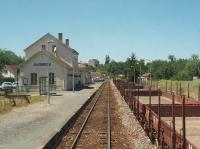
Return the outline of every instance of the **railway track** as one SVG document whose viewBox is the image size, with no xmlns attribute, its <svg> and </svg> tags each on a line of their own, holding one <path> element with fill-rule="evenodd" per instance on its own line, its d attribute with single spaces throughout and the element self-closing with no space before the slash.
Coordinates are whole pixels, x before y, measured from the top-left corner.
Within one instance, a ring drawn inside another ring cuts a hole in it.
<svg viewBox="0 0 200 149">
<path fill-rule="evenodd" d="M 61 149 L 72 149 L 76 148 L 83 149 L 100 149 L 105 148 L 109 149 L 111 148 L 120 149 L 135 148 L 135 145 L 133 143 L 133 138 L 135 138 L 135 134 L 129 133 L 134 131 L 130 128 L 129 117 L 127 117 L 128 111 L 127 112 L 128 107 L 124 106 L 121 106 L 121 102 L 116 95 L 116 89 L 113 88 L 113 84 L 109 81 L 103 83 L 103 85 L 99 88 L 97 92 L 93 94 L 89 100 L 77 111 L 61 129 L 61 130 L 52 137 L 45 146 L 44 149 L 54 148 Z"/>
<path fill-rule="evenodd" d="M 83 148 L 106 148 L 110 149 L 112 144 L 111 137 L 111 104 L 110 97 L 111 97 L 110 93 L 111 91 L 110 86 L 110 82 L 109 81 L 104 83 L 97 93 L 91 101 L 86 107 L 77 119 L 73 126 L 66 133 L 57 147 L 59 149 L 68 148 L 72 149 L 77 148 L 85 149 Z"/>
</svg>

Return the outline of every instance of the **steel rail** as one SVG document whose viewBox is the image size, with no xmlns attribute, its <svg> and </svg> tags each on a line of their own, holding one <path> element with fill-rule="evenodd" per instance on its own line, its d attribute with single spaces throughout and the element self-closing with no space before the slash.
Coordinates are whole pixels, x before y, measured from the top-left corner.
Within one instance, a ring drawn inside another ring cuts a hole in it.
<svg viewBox="0 0 200 149">
<path fill-rule="evenodd" d="M 83 124 L 82 124 L 80 129 L 78 133 L 73 141 L 72 146 L 71 144 L 70 149 L 75 149 L 78 141 L 82 133 L 84 128 L 85 128 L 87 122 L 95 106 L 98 100 L 101 95 L 106 84 L 102 84 L 104 85 L 100 91 L 100 92 L 95 101 L 93 105 L 92 106 L 92 107 L 87 115 L 87 116 L 84 121 Z"/>
<path fill-rule="evenodd" d="M 111 149 L 111 116 L 110 103 L 110 84 L 109 82 L 108 91 L 108 107 L 107 112 L 108 110 L 107 114 L 108 118 L 108 129 L 107 127 L 108 131 L 107 129 L 108 141 L 108 147 L 106 148 Z"/>
</svg>

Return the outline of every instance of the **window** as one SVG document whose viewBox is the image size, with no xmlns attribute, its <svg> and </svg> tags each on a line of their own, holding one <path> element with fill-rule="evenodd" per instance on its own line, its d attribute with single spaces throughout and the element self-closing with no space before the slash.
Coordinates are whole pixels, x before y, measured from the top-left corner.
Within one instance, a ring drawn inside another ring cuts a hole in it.
<svg viewBox="0 0 200 149">
<path fill-rule="evenodd" d="M 31 73 L 31 85 L 37 85 L 37 73 Z"/>
<path fill-rule="evenodd" d="M 23 78 L 23 83 L 24 85 L 28 85 L 28 78 Z"/>
<path fill-rule="evenodd" d="M 57 56 L 57 52 L 56 45 L 52 45 L 52 53 L 56 56 Z"/>
<path fill-rule="evenodd" d="M 42 45 L 42 50 L 46 50 L 46 45 Z"/>
<path fill-rule="evenodd" d="M 52 52 L 55 53 L 56 51 L 56 45 L 52 45 Z"/>
<path fill-rule="evenodd" d="M 49 84 L 54 84 L 54 73 L 49 73 Z"/>
</svg>

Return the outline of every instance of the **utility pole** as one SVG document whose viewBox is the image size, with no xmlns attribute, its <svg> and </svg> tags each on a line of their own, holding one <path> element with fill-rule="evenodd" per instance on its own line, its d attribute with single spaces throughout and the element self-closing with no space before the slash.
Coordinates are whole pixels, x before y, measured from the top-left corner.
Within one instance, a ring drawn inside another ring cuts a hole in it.
<svg viewBox="0 0 200 149">
<path fill-rule="evenodd" d="M 51 40 L 47 42 L 47 51 L 48 55 L 47 64 L 47 81 L 48 85 L 47 92 L 47 96 L 48 104 L 50 104 L 50 83 L 49 70 L 50 64 L 49 59 L 50 55 L 49 48 L 49 44 L 55 43 L 53 42 L 55 41 Z"/>
</svg>

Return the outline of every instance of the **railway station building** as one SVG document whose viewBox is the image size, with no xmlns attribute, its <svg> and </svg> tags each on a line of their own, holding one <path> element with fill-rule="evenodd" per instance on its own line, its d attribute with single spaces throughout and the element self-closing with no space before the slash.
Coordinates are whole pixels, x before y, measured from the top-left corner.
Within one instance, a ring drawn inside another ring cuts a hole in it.
<svg viewBox="0 0 200 149">
<path fill-rule="evenodd" d="M 19 79 L 19 85 L 21 90 L 25 89 L 29 91 L 38 92 L 36 91 L 43 92 L 47 92 L 48 82 L 49 82 L 51 91 L 56 90 L 71 90 L 75 87 L 79 85 L 85 85 L 86 83 L 90 83 L 90 74 L 83 66 L 79 69 L 80 64 L 78 64 L 78 58 L 79 54 L 76 50 L 72 49 L 69 45 L 69 39 L 65 39 L 65 44 L 63 41 L 63 34 L 58 32 L 58 39 L 49 33 L 47 33 L 42 37 L 32 44 L 25 49 L 25 62 L 18 66 L 20 70 L 18 75 Z"/>
</svg>

